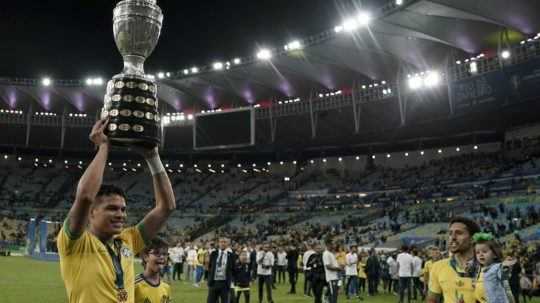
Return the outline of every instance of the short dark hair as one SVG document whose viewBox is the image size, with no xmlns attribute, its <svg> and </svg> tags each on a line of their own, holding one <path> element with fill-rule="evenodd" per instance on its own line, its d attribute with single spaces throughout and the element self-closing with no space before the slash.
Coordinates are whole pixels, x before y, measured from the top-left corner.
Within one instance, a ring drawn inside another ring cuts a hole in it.
<svg viewBox="0 0 540 303">
<path fill-rule="evenodd" d="M 140 254 L 141 260 L 142 258 L 142 264 L 144 268 L 146 266 L 146 262 L 144 260 L 144 256 L 148 255 L 152 250 L 157 250 L 165 248 L 169 249 L 169 243 L 164 240 L 164 239 L 157 237 L 150 241 L 149 245 L 146 246 Z"/>
<path fill-rule="evenodd" d="M 96 196 L 97 197 L 108 196 L 117 195 L 125 199 L 126 199 L 126 195 L 123 189 L 117 186 L 108 184 L 103 184 L 100 188 Z"/>
<path fill-rule="evenodd" d="M 465 225 L 471 237 L 475 234 L 480 232 L 481 230 L 478 224 L 472 220 L 468 218 L 462 217 L 454 217 L 450 222 L 450 226 L 456 223 L 460 223 Z"/>
</svg>

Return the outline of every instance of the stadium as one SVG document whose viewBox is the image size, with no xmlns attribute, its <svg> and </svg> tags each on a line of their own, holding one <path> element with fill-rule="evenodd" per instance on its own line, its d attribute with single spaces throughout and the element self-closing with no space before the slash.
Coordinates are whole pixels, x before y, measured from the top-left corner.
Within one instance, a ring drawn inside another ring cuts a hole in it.
<svg viewBox="0 0 540 303">
<path fill-rule="evenodd" d="M 223 4 L 188 5 L 169 1 L 127 0 L 110 4 L 61 3 L 48 8 L 38 4 L 9 4 L 1 32 L 13 49 L 0 47 L 0 269 L 0 302 L 135 302 L 130 292 L 126 300 L 85 294 L 97 282 L 121 290 L 118 271 L 133 276 L 127 282 L 146 283 L 153 253 L 150 234 L 169 246 L 156 278 L 170 286 L 170 295 L 158 302 L 245 302 L 241 292 L 249 289 L 252 302 L 266 303 L 349 302 L 443 302 L 540 302 L 540 71 L 540 3 L 531 0 L 489 1 L 441 0 L 299 1 L 296 7 L 285 1 L 228 8 Z M 105 240 L 97 231 L 95 213 L 102 195 L 123 198 L 122 230 L 135 225 L 142 247 L 129 241 L 133 255 L 118 252 L 133 259 L 135 269 L 127 270 L 108 245 L 119 239 L 120 231 Z M 81 270 L 72 281 L 66 250 L 81 234 L 96 240 L 102 251 L 81 253 L 81 260 L 106 256 L 107 271 Z M 492 300 L 488 272 L 498 264 L 507 274 L 497 278 L 507 301 Z M 146 22 L 157 34 L 132 44 L 121 35 Z M 489 242 L 503 251 L 498 263 L 485 265 L 479 248 Z M 435 269 L 452 262 L 458 282 L 439 283 Z M 479 270 L 467 277 L 460 270 L 460 256 L 468 255 Z M 236 44 L 265 30 L 267 41 L 246 46 Z M 42 33 L 25 34 L 32 18 L 46 23 Z M 319 256 L 324 267 L 320 284 L 313 265 L 310 256 Z M 465 226 L 470 237 L 463 241 L 453 232 L 456 224 Z M 113 184 L 122 191 L 103 194 L 96 185 Z M 54 36 L 57 41 L 43 44 L 43 55 L 32 45 Z M 178 42 L 181 36 L 199 37 L 191 43 Z M 224 27 L 231 40 L 213 31 Z M 474 297 L 480 286 L 487 289 L 483 297 Z M 66 46 L 76 35 L 81 46 Z M 247 257 L 245 284 L 241 256 Z M 403 267 L 410 258 L 411 273 L 403 273 Z M 53 26 L 62 13 L 72 16 Z M 194 25 L 212 20 L 205 30 Z M 130 49 L 147 47 L 135 56 Z M 148 59 L 143 71 L 138 58 Z M 135 90 L 144 91 L 144 97 L 134 95 Z M 151 12 L 139 19 L 144 9 Z"/>
</svg>

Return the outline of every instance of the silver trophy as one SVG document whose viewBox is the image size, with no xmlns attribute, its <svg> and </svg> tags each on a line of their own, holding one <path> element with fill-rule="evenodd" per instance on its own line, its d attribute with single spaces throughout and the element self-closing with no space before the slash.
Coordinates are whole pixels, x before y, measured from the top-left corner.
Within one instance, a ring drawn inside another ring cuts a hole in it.
<svg viewBox="0 0 540 303">
<path fill-rule="evenodd" d="M 117 4 L 113 14 L 113 29 L 115 42 L 124 62 L 124 68 L 122 73 L 115 76 L 108 83 L 102 111 L 102 118 L 109 117 L 109 123 L 107 127 L 107 133 L 112 145 L 154 147 L 160 144 L 161 138 L 161 129 L 160 116 L 158 112 L 157 86 L 154 80 L 146 76 L 144 70 L 144 63 L 156 47 L 162 27 L 163 15 L 155 0 L 123 0 Z"/>
</svg>

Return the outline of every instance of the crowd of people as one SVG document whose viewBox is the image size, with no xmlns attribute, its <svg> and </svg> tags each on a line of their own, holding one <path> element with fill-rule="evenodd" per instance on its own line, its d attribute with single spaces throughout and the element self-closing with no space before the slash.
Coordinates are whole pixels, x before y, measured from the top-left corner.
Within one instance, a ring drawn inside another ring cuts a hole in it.
<svg viewBox="0 0 540 303">
<path fill-rule="evenodd" d="M 192 283 L 194 287 L 208 287 L 208 302 L 250 302 L 252 290 L 257 302 L 274 302 L 273 290 L 286 284 L 289 295 L 302 295 L 312 297 L 314 302 L 338 302 L 338 298 L 363 299 L 384 295 L 394 295 L 399 303 L 416 301 L 473 303 L 478 302 L 526 302 L 534 296 L 540 296 L 540 244 L 533 242 L 525 243 L 516 235 L 509 240 L 497 239 L 496 235 L 484 232 L 479 224 L 469 218 L 458 217 L 451 219 L 446 236 L 447 248 L 443 250 L 435 245 L 420 247 L 403 245 L 399 250 L 350 245 L 334 240 L 304 242 L 299 245 L 293 245 L 276 242 L 237 242 L 221 236 L 219 240 L 200 243 L 179 243 L 168 250 L 169 262 L 162 269 L 162 275 L 169 280 L 181 280 Z M 298 285 L 299 276 L 303 274 L 303 285 Z"/>
</svg>

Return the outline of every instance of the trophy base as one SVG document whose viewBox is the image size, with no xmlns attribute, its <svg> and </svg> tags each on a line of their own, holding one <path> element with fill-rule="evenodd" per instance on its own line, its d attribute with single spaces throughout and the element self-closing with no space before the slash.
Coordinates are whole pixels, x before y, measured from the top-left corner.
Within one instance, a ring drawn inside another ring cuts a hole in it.
<svg viewBox="0 0 540 303">
<path fill-rule="evenodd" d="M 141 139 L 123 138 L 110 138 L 109 140 L 112 146 L 115 147 L 125 148 L 134 147 L 140 147 L 146 149 L 152 149 L 158 146 L 159 142 L 148 141 L 146 140 Z"/>
</svg>

